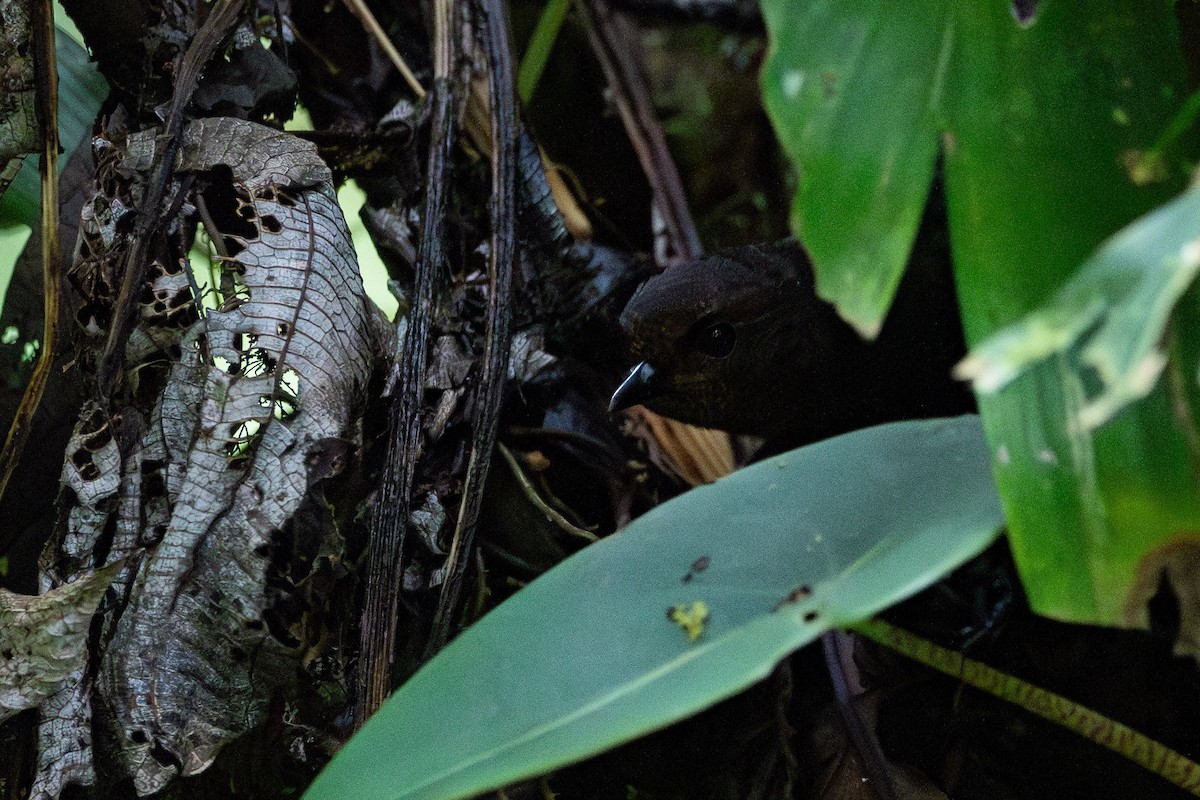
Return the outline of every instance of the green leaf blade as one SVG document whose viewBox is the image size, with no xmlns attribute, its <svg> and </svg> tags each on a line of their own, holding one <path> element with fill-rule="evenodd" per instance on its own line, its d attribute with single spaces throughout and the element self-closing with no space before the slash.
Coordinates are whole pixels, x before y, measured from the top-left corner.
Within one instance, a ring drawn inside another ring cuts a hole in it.
<svg viewBox="0 0 1200 800">
<path fill-rule="evenodd" d="M 1124 295 L 1143 325 L 1156 313 L 1139 299 L 1130 274 L 1107 268 L 1099 283 L 1071 285 L 1078 269 L 1109 237 L 1182 190 L 1189 147 L 1194 155 L 1195 135 L 1180 137 L 1161 147 L 1185 103 L 1184 74 L 1173 12 L 1166 6 L 1135 8 L 1125 3 L 1042 2 L 1032 25 L 1018 26 L 1001 2 L 960 8 L 961 56 L 948 88 L 945 174 L 956 281 L 969 345 L 977 345 L 994 334 L 1008 338 L 1007 374 L 993 373 L 993 386 L 1012 380 L 993 394 L 980 398 L 980 408 L 997 458 L 996 477 L 1009 520 L 1009 538 L 1034 611 L 1059 619 L 1096 624 L 1137 624 L 1127 613 L 1141 557 L 1172 537 L 1200 526 L 1200 506 L 1194 492 L 1197 476 L 1170 390 L 1162 382 L 1099 429 L 1093 424 L 1116 410 L 1116 405 L 1091 406 L 1098 379 L 1079 348 L 1114 321 L 1112 297 Z M 1059 296 L 1060 301 L 1031 323 L 1030 337 L 1001 332 Z M 1124 345 L 1140 347 L 1132 336 Z"/>
<path fill-rule="evenodd" d="M 905 267 L 933 177 L 942 125 L 942 94 L 955 51 L 954 22 L 941 1 L 905 4 L 894 9 L 868 1 L 800 4 L 786 0 L 765 0 L 761 5 L 772 45 L 762 75 L 765 105 L 786 153 L 798 167 L 800 183 L 793 205 L 792 228 L 812 255 L 820 295 L 837 306 L 841 314 L 867 337 L 877 333 Z"/>
<path fill-rule="evenodd" d="M 773 458 L 654 509 L 622 532 L 592 546 L 550 571 L 460 636 L 393 696 L 309 789 L 308 798 L 461 798 L 581 759 L 692 714 L 762 679 L 781 658 L 830 627 L 855 622 L 918 590 L 990 543 L 1002 521 L 978 419 L 968 418 L 895 424 L 862 431 Z M 668 609 L 699 600 L 711 610 L 704 630 L 694 644 L 667 616 Z M 802 584 L 810 593 L 789 603 L 786 599 Z M 706 570 L 690 569 L 700 557 L 708 557 Z"/>
</svg>

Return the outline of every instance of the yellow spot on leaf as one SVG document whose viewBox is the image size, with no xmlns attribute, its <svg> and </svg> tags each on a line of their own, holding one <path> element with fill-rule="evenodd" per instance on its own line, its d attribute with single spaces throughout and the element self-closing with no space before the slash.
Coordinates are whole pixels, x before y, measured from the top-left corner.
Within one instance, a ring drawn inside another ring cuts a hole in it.
<svg viewBox="0 0 1200 800">
<path fill-rule="evenodd" d="M 674 606 L 668 609 L 667 616 L 670 621 L 682 628 L 687 635 L 690 642 L 695 642 L 702 634 L 710 614 L 707 604 L 701 600 L 697 600 L 687 606 Z"/>
</svg>

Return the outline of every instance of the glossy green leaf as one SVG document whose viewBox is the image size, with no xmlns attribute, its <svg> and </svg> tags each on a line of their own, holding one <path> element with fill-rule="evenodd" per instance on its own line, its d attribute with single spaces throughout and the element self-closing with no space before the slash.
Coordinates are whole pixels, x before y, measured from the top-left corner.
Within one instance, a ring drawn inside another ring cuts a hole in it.
<svg viewBox="0 0 1200 800">
<path fill-rule="evenodd" d="M 785 151 L 797 166 L 800 180 L 791 215 L 792 228 L 813 257 L 819 294 L 837 305 L 842 315 L 868 337 L 877 333 L 903 272 L 933 178 L 941 128 L 940 105 L 956 32 L 945 1 L 892 4 L 872 2 L 797 2 L 793 0 L 766 0 L 760 5 L 771 36 L 770 52 L 762 73 L 765 104 Z"/>
<path fill-rule="evenodd" d="M 1186 158 L 1195 155 L 1194 134 L 1164 148 L 1160 143 L 1187 105 L 1177 31 L 1171 7 L 1115 2 L 1090 4 L 1041 2 L 1034 25 L 1021 29 L 1002 7 L 964 20 L 964 35 L 995 46 L 966 49 L 957 75 L 961 84 L 945 169 L 956 274 L 969 343 L 975 344 L 1044 305 L 1059 293 L 1107 238 L 1177 194 L 1186 183 Z M 1095 378 L 1078 371 L 1079 354 L 1070 352 L 1039 363 L 994 395 L 981 398 L 981 412 L 998 460 L 996 476 L 1010 522 L 1010 540 L 1034 609 L 1070 621 L 1127 625 L 1145 620 L 1131 602 L 1142 559 L 1172 538 L 1200 528 L 1197 461 L 1185 426 L 1186 406 L 1165 381 L 1102 428 L 1090 432 L 1077 423 L 1095 392 Z M 995 87 L 990 96 L 972 100 L 970 91 L 981 84 Z M 1194 341 L 1200 329 L 1193 325 L 1175 332 Z M 1156 312 L 1148 305 L 1139 312 L 1148 325 Z M 1179 364 L 1170 371 L 1194 375 L 1194 368 Z"/>
<path fill-rule="evenodd" d="M 898 423 L 856 432 L 767 460 L 657 507 L 621 532 L 587 548 L 534 582 L 464 633 L 404 685 L 341 751 L 305 795 L 309 798 L 462 798 L 584 758 L 699 711 L 766 676 L 779 659 L 829 628 L 860 620 L 929 584 L 991 543 L 1002 521 L 978 418 Z"/>
<path fill-rule="evenodd" d="M 1134 223 L 1109 240 L 1047 304 L 978 344 L 958 370 L 964 377 L 972 379 L 977 390 L 990 393 L 1008 384 L 1035 363 L 1055 355 L 1064 357 L 1078 374 L 1081 386 L 1093 371 L 1098 383 L 1095 392 L 1086 392 L 1073 423 L 1089 431 L 1106 422 L 1127 405 L 1147 395 L 1155 385 L 1167 362 L 1167 351 L 1160 346 L 1172 310 L 1200 270 L 1200 190 L 1192 190 Z"/>
<path fill-rule="evenodd" d="M 881 256 L 877 242 L 911 238 L 912 221 L 879 212 L 883 196 L 924 197 L 933 147 L 942 157 L 957 288 L 969 343 L 976 344 L 1053 300 L 1106 238 L 1181 192 L 1196 154 L 1195 102 L 1188 102 L 1176 20 L 1170 4 L 1041 0 L 1028 18 L 1018 18 L 1006 0 L 915 0 L 904 4 L 854 0 L 763 0 L 773 46 L 763 88 L 779 133 L 809 189 L 797 194 L 797 230 L 805 239 L 838 244 L 811 248 L 824 294 L 864 330 L 878 324 L 879 316 L 862 316 L 864 287 L 894 285 L 905 254 Z M 1074 294 L 1074 304 L 1032 323 L 1045 335 L 1035 349 L 1053 352 L 980 401 L 1017 562 L 1034 610 L 1066 620 L 1107 624 L 1140 624 L 1145 617 L 1131 592 L 1150 553 L 1200 528 L 1200 456 L 1195 379 L 1200 313 L 1175 312 L 1165 379 L 1096 431 L 1076 422 L 1098 422 L 1150 387 L 1145 375 L 1123 371 L 1161 323 L 1171 296 L 1184 289 L 1186 275 L 1182 270 L 1155 288 L 1153 276 L 1101 300 Z M 820 103 L 805 93 L 828 72 L 837 91 Z M 1090 358 L 1110 372 L 1102 377 L 1075 369 Z M 1067 344 L 1090 332 L 1082 354 Z M 1140 318 L 1144 329 L 1125 339 Z M 869 305 L 881 315 L 887 302 Z"/>
</svg>

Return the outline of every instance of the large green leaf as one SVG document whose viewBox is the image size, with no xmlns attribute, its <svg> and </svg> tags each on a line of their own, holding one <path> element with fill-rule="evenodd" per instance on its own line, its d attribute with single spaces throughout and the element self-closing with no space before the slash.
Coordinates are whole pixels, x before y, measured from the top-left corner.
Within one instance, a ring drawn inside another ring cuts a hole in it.
<svg viewBox="0 0 1200 800">
<path fill-rule="evenodd" d="M 912 216 L 881 213 L 880 197 L 903 198 L 907 210 L 927 191 L 932 147 L 942 150 L 957 285 L 969 343 L 979 342 L 1052 299 L 1106 238 L 1181 191 L 1196 145 L 1174 15 L 1170 4 L 1041 0 L 1033 18 L 1018 18 L 1007 0 L 915 0 L 911 2 L 763 0 L 773 46 L 763 85 L 771 116 L 808 189 L 796 196 L 798 230 L 810 244 L 823 293 L 864 330 L 874 329 L 888 301 L 868 288 L 894 285 L 906 253 L 871 242 L 911 240 Z M 1128 609 L 1143 554 L 1200 527 L 1200 452 L 1192 452 L 1196 364 L 1182 360 L 1198 336 L 1200 319 L 1175 317 L 1174 390 L 1163 382 L 1104 426 L 1092 432 L 1075 421 L 1105 416 L 1116 407 L 1088 406 L 1096 379 L 1075 369 L 1079 354 L 1060 354 L 1040 362 L 979 403 L 990 440 L 998 456 L 997 483 L 1004 501 L 1015 555 L 1035 610 L 1064 619 L 1113 625 L 1144 617 Z M 1163 311 L 1134 294 L 1099 301 L 1131 318 L 1151 329 Z M 1144 375 L 1120 371 L 1103 379 L 1125 395 L 1147 389 Z M 1055 320 L 1058 331 L 1083 332 L 1098 309 L 1085 303 L 1077 317 Z M 869 41 L 869 53 L 846 43 Z"/>
<path fill-rule="evenodd" d="M 852 433 L 765 461 L 657 507 L 622 531 L 563 562 L 469 629 L 404 685 L 344 748 L 310 788 L 306 798 L 461 798 L 542 772 L 598 752 L 701 710 L 766 676 L 779 659 L 829 628 L 858 621 L 922 588 L 987 545 L 1003 522 L 977 417 L 898 423 Z M 710 611 L 694 643 L 668 616 L 672 607 L 695 613 L 698 601 Z"/>
<path fill-rule="evenodd" d="M 942 123 L 939 108 L 954 43 L 954 23 L 946 14 L 947 1 L 893 3 L 766 0 L 760 4 L 771 36 L 770 52 L 762 73 L 764 100 L 784 149 L 797 165 L 801 176 L 791 216 L 793 231 L 803 240 L 814 261 L 819 295 L 837 304 L 842 315 L 869 337 L 877 332 L 904 269 L 931 184 Z"/>
</svg>

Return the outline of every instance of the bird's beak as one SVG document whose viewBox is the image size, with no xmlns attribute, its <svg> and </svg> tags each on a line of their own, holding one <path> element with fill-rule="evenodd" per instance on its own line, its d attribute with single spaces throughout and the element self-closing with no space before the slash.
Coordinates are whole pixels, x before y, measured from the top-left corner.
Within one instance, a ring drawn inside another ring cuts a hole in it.
<svg viewBox="0 0 1200 800">
<path fill-rule="evenodd" d="M 609 411 L 621 410 L 646 401 L 654 397 L 655 393 L 651 385 L 657 371 L 647 362 L 643 361 L 633 368 L 628 376 L 615 391 L 610 400 Z"/>
</svg>

